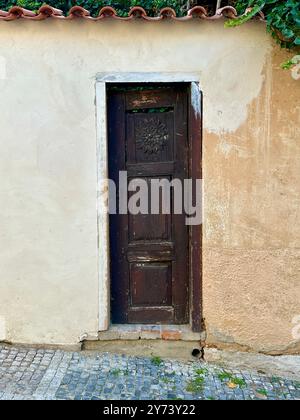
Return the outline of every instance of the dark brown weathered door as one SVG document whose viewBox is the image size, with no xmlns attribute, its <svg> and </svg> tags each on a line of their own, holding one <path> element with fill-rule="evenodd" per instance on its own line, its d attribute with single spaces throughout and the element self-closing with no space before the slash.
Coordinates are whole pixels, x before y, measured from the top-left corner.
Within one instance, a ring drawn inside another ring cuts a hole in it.
<svg viewBox="0 0 300 420">
<path fill-rule="evenodd" d="M 185 215 L 174 214 L 172 202 L 174 195 L 170 194 L 171 214 L 163 214 L 160 208 L 159 214 L 119 214 L 110 216 L 112 321 L 116 323 L 156 323 L 181 324 L 189 322 L 189 264 L 188 251 L 189 247 L 188 228 L 185 224 Z M 110 90 L 108 99 L 109 151 L 110 161 L 109 165 L 110 177 L 119 186 L 119 171 L 127 171 L 128 182 L 135 178 L 146 180 L 150 186 L 151 179 L 168 180 L 188 178 L 188 150 L 187 93 L 185 86 Z M 149 195 L 149 208 L 152 202 Z"/>
</svg>

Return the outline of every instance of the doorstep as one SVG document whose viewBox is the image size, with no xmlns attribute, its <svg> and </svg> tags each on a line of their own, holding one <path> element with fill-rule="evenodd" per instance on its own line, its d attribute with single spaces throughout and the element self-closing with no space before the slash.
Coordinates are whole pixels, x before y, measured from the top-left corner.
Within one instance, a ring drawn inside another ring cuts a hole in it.
<svg viewBox="0 0 300 420">
<path fill-rule="evenodd" d="M 153 325 L 131 324 L 116 324 L 110 326 L 109 330 L 98 333 L 98 341 L 123 340 L 171 340 L 180 341 L 178 340 L 187 341 L 197 341 L 204 340 L 205 338 L 203 333 L 196 333 L 192 331 L 189 325 Z"/>
</svg>

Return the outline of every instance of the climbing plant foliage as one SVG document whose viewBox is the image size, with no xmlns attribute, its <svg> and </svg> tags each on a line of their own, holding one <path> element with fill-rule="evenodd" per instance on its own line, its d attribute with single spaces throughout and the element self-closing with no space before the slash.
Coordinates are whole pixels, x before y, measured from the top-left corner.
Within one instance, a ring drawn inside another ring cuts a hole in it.
<svg viewBox="0 0 300 420">
<path fill-rule="evenodd" d="M 259 12 L 263 11 L 267 21 L 267 26 L 268 30 L 272 35 L 282 46 L 287 48 L 300 47 L 300 0 L 237 0 L 235 5 L 239 13 L 243 13 L 244 16 L 236 20 L 231 20 L 226 23 L 226 26 L 233 27 L 242 24 L 250 19 Z"/>
<path fill-rule="evenodd" d="M 224 0 L 219 3 L 222 6 L 231 5 L 236 7 L 240 15 L 244 15 L 239 19 L 229 20 L 225 26 L 232 27 L 240 25 L 249 20 L 262 10 L 266 17 L 268 30 L 279 43 L 284 47 L 290 48 L 300 46 L 300 0 Z M 171 7 L 176 10 L 178 16 L 184 15 L 188 8 L 197 4 L 207 6 L 211 12 L 215 10 L 217 4 L 217 0 L 44 0 L 0 0 L 0 10 L 7 10 L 13 5 L 17 5 L 30 10 L 36 11 L 45 3 L 62 10 L 66 14 L 70 8 L 76 4 L 88 9 L 94 16 L 98 14 L 100 8 L 104 6 L 113 6 L 117 11 L 120 16 L 127 15 L 128 11 L 131 7 L 139 5 L 146 9 L 148 15 L 155 16 L 163 7 Z"/>
</svg>

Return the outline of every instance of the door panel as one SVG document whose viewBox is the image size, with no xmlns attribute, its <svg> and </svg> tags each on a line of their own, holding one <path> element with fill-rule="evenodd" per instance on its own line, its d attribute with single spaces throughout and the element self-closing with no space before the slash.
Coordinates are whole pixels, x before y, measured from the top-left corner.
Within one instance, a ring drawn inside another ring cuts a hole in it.
<svg viewBox="0 0 300 420">
<path fill-rule="evenodd" d="M 172 269 L 171 262 L 139 263 L 135 262 L 130 265 L 131 287 L 131 305 L 136 307 L 143 306 L 172 306 Z"/>
<path fill-rule="evenodd" d="M 184 214 L 176 215 L 173 210 L 174 190 L 170 194 L 162 197 L 171 210 L 171 214 L 164 214 L 162 203 L 158 209 L 158 214 L 119 214 L 110 216 L 112 300 L 112 323 L 177 323 L 189 323 L 189 257 L 188 253 L 189 237 Z M 159 181 L 188 178 L 187 92 L 185 87 L 172 87 L 134 90 L 110 91 L 108 98 L 108 108 L 110 175 L 118 187 L 119 179 L 119 171 L 128 171 L 128 183 L 134 178 L 145 181 L 149 187 L 148 205 L 151 210 L 151 180 Z M 134 193 L 128 193 L 128 200 Z"/>
<path fill-rule="evenodd" d="M 128 214 L 129 222 L 129 243 L 135 241 L 172 240 L 172 213 L 167 214 L 162 211 L 164 208 L 169 209 L 168 208 L 172 209 L 172 197 L 170 193 L 170 197 L 161 197 L 157 204 L 158 208 L 155 209 L 157 214 L 135 214 Z M 138 177 L 134 178 L 147 182 L 149 194 L 148 195 L 148 209 L 152 208 L 151 189 L 151 180 L 161 181 L 166 179 L 171 182 L 171 178 L 144 177 Z M 129 192 L 129 198 L 131 195 Z"/>
</svg>

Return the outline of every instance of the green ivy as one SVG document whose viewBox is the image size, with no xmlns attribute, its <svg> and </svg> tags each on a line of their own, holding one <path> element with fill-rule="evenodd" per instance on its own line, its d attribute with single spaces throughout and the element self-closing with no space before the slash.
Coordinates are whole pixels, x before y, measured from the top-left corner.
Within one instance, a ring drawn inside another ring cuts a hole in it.
<svg viewBox="0 0 300 420">
<path fill-rule="evenodd" d="M 276 40 L 280 43 L 282 47 L 288 48 L 299 47 L 300 45 L 300 5 L 299 0 L 237 0 L 236 5 L 237 11 L 240 13 L 244 13 L 247 8 L 253 9 L 244 16 L 239 19 L 226 22 L 225 26 L 232 27 L 242 24 L 250 19 L 260 11 L 264 12 L 267 22 L 267 26 L 268 30 Z"/>
</svg>

